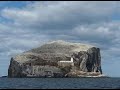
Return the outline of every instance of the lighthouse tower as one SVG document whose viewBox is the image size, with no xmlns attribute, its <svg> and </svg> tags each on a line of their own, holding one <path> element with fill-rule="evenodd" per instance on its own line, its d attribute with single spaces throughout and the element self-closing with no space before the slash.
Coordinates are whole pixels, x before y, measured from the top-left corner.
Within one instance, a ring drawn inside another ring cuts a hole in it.
<svg viewBox="0 0 120 90">
<path fill-rule="evenodd" d="M 73 62 L 73 58 L 71 56 L 71 62 Z"/>
<path fill-rule="evenodd" d="M 71 61 L 70 61 L 72 65 L 73 66 L 74 66 L 73 59 L 73 57 L 71 57 Z"/>
</svg>

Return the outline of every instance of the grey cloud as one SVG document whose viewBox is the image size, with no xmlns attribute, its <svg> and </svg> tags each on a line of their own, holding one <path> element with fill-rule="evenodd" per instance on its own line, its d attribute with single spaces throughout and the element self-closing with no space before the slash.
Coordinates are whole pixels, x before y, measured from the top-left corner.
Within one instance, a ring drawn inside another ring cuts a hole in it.
<svg viewBox="0 0 120 90">
<path fill-rule="evenodd" d="M 79 25 L 69 30 L 64 30 L 52 32 L 47 33 L 51 39 L 58 39 L 69 40 L 81 42 L 85 42 L 86 41 L 93 44 L 97 44 L 97 46 L 98 46 L 102 49 L 108 49 L 113 46 L 115 45 L 113 44 L 118 44 L 119 37 L 118 33 L 120 30 L 119 26 L 120 24 L 115 22 L 108 22 L 110 23 L 97 24 L 83 25 Z"/>
<path fill-rule="evenodd" d="M 49 29 L 57 29 L 59 28 L 64 29 L 69 29 L 74 27 L 79 24 L 86 24 L 97 23 L 103 21 L 109 21 L 112 16 L 113 13 L 116 8 L 116 2 L 87 2 L 81 1 L 83 2 L 77 1 L 70 1 L 68 2 L 64 1 L 58 2 L 43 2 L 46 3 L 42 5 L 41 2 L 39 2 L 33 3 L 33 4 L 32 8 L 28 7 L 22 9 L 9 9 L 7 8 L 2 11 L 2 16 L 10 19 L 14 20 L 16 25 L 21 26 L 34 28 Z"/>
<path fill-rule="evenodd" d="M 31 4 L 21 9 L 15 8 L 6 8 L 2 10 L 2 17 L 10 19 L 14 21 L 14 23 L 10 24 L 9 24 L 8 28 L 4 27 L 2 28 L 8 29 L 0 33 L 6 34 L 4 35 L 8 34 L 9 37 L 12 37 L 9 39 L 2 35 L 0 37 L 4 37 L 4 39 L 0 39 L 3 40 L 10 40 L 9 45 L 9 46 L 14 44 L 14 48 L 19 48 L 22 46 L 24 48 L 33 46 L 29 43 L 39 44 L 37 43 L 44 38 L 55 40 L 59 39 L 72 41 L 87 42 L 96 44 L 100 46 L 105 49 L 105 48 L 109 49 L 116 41 L 119 37 L 118 33 L 119 29 L 119 23 L 116 23 L 112 22 L 111 18 L 114 12 L 115 12 L 116 6 L 118 2 L 94 2 L 96 1 L 91 2 L 87 2 L 81 1 L 83 2 L 75 1 L 68 1 L 70 2 L 63 1 L 56 2 L 58 1 L 54 2 L 41 2 L 29 3 Z M 11 30 L 13 29 L 15 30 L 11 32 L 8 30 Z M 33 38 L 30 41 L 29 38 Z M 15 40 L 11 42 L 11 39 Z M 108 47 L 109 43 L 111 45 Z M 17 39 L 13 39 L 14 38 L 18 38 Z M 39 37 L 42 36 L 44 37 Z"/>
<path fill-rule="evenodd" d="M 6 25 L 6 27 L 5 29 L 3 24 L 1 24 L 0 31 L 0 56 L 3 55 L 7 56 L 10 55 L 15 55 L 13 54 L 23 52 L 30 49 L 41 45 L 48 40 L 48 37 L 45 35 L 35 33 L 31 31 L 25 31 L 21 29 L 20 30 L 16 28 L 12 27 Z"/>
</svg>

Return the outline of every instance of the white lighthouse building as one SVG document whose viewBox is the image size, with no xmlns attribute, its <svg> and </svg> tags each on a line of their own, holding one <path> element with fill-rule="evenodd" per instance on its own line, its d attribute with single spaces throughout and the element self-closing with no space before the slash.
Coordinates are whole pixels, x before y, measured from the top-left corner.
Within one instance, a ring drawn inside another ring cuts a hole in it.
<svg viewBox="0 0 120 90">
<path fill-rule="evenodd" d="M 72 56 L 70 61 L 59 61 L 58 64 L 60 66 L 71 66 L 69 65 L 74 66 L 73 58 Z"/>
</svg>

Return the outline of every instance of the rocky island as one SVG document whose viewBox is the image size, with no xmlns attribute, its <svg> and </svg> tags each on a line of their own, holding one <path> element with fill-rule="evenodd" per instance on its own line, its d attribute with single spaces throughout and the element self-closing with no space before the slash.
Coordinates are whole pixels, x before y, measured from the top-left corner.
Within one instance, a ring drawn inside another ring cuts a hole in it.
<svg viewBox="0 0 120 90">
<path fill-rule="evenodd" d="M 32 49 L 28 51 L 22 53 L 11 58 L 11 59 L 8 71 L 8 77 L 47 77 L 101 77 L 103 76 L 101 66 L 101 58 L 100 49 L 97 47 L 90 45 L 79 43 L 74 43 L 57 40 L 59 41 L 55 41 L 49 42 L 37 48 Z"/>
</svg>

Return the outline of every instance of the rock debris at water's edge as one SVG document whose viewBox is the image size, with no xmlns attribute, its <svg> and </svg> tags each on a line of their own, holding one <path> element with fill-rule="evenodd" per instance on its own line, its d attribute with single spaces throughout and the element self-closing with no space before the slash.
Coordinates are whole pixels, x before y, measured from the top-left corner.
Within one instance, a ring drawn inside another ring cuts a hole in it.
<svg viewBox="0 0 120 90">
<path fill-rule="evenodd" d="M 94 46 L 85 44 L 77 43 L 73 43 L 62 41 L 55 41 L 42 45 L 41 47 L 35 48 L 20 54 L 13 57 L 11 59 L 8 71 L 8 77 L 101 77 L 103 76 L 101 66 L 101 60 L 100 49 Z"/>
</svg>

